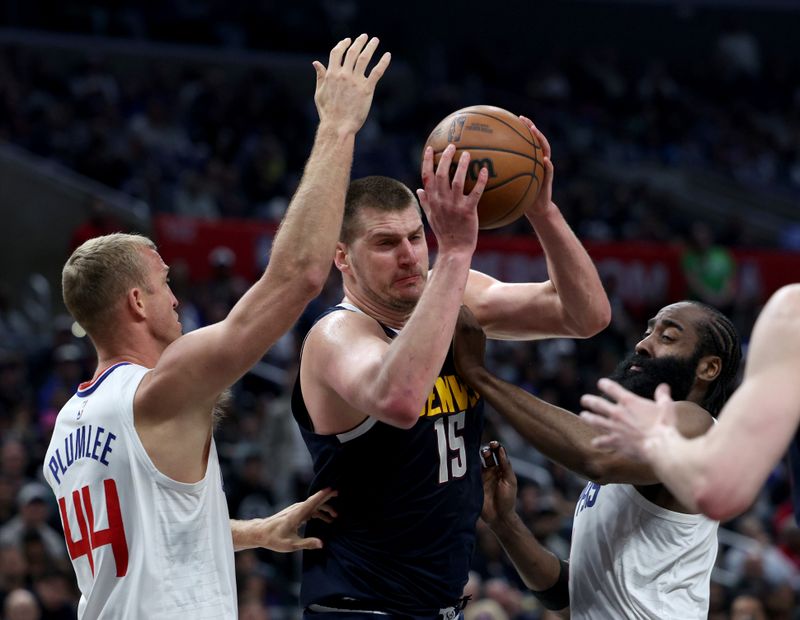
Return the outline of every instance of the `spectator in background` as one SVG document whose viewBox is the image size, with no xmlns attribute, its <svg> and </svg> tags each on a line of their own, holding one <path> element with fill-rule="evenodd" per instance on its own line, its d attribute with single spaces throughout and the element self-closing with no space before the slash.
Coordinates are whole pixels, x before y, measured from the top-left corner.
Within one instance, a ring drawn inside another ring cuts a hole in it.
<svg viewBox="0 0 800 620">
<path fill-rule="evenodd" d="M 725 248 L 716 244 L 712 229 L 704 222 L 696 221 L 691 225 L 688 245 L 681 258 L 681 263 L 688 287 L 688 296 L 718 308 L 723 314 L 732 315 L 736 291 L 737 263 L 731 252 Z"/>
<path fill-rule="evenodd" d="M 739 595 L 733 600 L 730 610 L 730 620 L 767 620 L 763 602 L 754 594 L 744 593 Z"/>
<path fill-rule="evenodd" d="M 15 545 L 23 549 L 26 533 L 35 531 L 39 536 L 49 557 L 55 561 L 63 561 L 66 557 L 66 549 L 63 537 L 48 524 L 50 491 L 44 485 L 38 482 L 29 482 L 19 491 L 18 498 L 19 513 L 0 529 L 0 545 Z"/>
<path fill-rule="evenodd" d="M 30 591 L 20 588 L 10 592 L 6 598 L 3 608 L 4 612 L 4 620 L 39 620 L 41 617 L 41 609 L 36 599 Z"/>
</svg>

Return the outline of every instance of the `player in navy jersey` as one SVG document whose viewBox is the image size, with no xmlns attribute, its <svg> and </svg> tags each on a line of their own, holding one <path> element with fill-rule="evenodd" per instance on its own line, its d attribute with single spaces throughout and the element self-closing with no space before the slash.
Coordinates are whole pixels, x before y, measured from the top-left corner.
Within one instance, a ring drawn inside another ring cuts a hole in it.
<svg viewBox="0 0 800 620">
<path fill-rule="evenodd" d="M 478 235 L 476 207 L 487 178 L 485 169 L 469 196 L 462 191 L 470 155 L 462 154 L 451 182 L 448 174 L 455 150 L 452 144 L 445 151 L 435 172 L 430 148 L 423 157 L 423 189 L 417 192 L 439 246 L 434 268 L 428 272 L 428 254 L 420 211 L 409 188 L 386 177 L 369 177 L 350 184 L 335 262 L 342 274 L 345 294 L 342 304 L 323 313 L 306 338 L 292 407 L 314 461 L 313 490 L 331 485 L 338 490 L 336 522 L 313 524 L 306 534 L 325 537 L 325 549 L 304 556 L 301 598 L 308 617 L 384 615 L 421 618 L 456 617 L 475 542 L 474 528 L 483 501 L 478 448 L 483 423 L 481 398 L 456 374 L 449 348 L 461 303 L 468 305 L 491 337 L 525 339 L 555 336 L 589 337 L 607 325 L 611 310 L 594 265 L 551 199 L 553 170 L 548 143 L 529 120 L 523 119 L 544 147 L 545 176 L 541 194 L 527 214 L 546 253 L 551 280 L 540 283 L 505 284 L 469 268 Z"/>
<path fill-rule="evenodd" d="M 795 499 L 795 515 L 800 518 L 797 484 L 800 480 L 798 456 L 798 424 L 800 420 L 800 285 L 792 284 L 782 288 L 772 296 L 756 322 L 749 345 L 744 380 L 722 409 L 718 424 L 703 436 L 687 441 L 675 429 L 675 406 L 665 385 L 658 387 L 654 401 L 636 396 L 614 382 L 606 379 L 600 381 L 598 386 L 616 402 L 586 395 L 581 402 L 589 411 L 582 414 L 586 420 L 607 433 L 595 441 L 598 445 L 612 448 L 649 464 L 672 493 L 688 506 L 719 520 L 730 519 L 748 509 L 775 465 L 789 448 Z"/>
</svg>

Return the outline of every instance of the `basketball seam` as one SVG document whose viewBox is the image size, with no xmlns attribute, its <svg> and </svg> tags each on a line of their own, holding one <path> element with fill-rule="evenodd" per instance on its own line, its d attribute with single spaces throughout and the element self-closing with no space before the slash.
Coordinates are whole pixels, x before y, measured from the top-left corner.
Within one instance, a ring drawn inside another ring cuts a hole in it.
<svg viewBox="0 0 800 620">
<path fill-rule="evenodd" d="M 496 218 L 486 225 L 492 225 L 502 220 L 515 210 L 520 203 L 525 199 L 534 179 L 538 180 L 535 174 L 532 174 L 528 185 L 517 202 L 500 217 Z M 526 175 L 517 175 L 517 176 L 507 180 L 502 184 L 493 187 L 490 189 L 495 189 L 496 187 L 500 187 L 513 180 Z"/>
<path fill-rule="evenodd" d="M 520 152 L 509 149 L 505 149 L 492 147 L 478 146 L 479 145 L 471 146 L 467 146 L 457 145 L 457 150 L 467 150 L 471 149 L 485 151 L 507 153 L 516 155 L 528 159 L 541 166 L 544 167 L 538 158 L 530 156 Z M 445 149 L 433 152 L 434 157 L 443 153 Z"/>
<path fill-rule="evenodd" d="M 542 147 L 535 142 L 530 136 L 526 136 L 519 132 L 513 125 L 502 119 L 484 112 L 475 112 L 472 111 L 468 112 L 464 112 L 463 115 L 470 115 L 481 116 L 495 120 L 505 125 L 513 131 L 520 137 L 536 149 L 541 150 Z"/>
</svg>

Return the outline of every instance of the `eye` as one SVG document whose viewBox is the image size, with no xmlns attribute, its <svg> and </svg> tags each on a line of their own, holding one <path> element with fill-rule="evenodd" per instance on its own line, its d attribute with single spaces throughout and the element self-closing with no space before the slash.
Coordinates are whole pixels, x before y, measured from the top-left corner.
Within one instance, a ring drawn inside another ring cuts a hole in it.
<svg viewBox="0 0 800 620">
<path fill-rule="evenodd" d="M 673 342 L 675 339 L 672 337 L 665 334 L 662 334 L 661 337 L 662 341 L 667 342 Z"/>
</svg>

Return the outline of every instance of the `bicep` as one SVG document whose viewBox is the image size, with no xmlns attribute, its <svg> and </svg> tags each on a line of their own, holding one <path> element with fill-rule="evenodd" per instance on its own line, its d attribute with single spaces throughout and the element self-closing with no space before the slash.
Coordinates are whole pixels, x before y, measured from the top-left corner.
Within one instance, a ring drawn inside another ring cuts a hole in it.
<svg viewBox="0 0 800 620">
<path fill-rule="evenodd" d="M 533 283 L 504 283 L 478 271 L 471 270 L 469 276 L 464 296 L 464 302 L 474 314 L 489 338 L 500 339 L 524 339 L 528 340 L 573 335 L 567 324 L 568 320 L 552 281 Z"/>
</svg>

